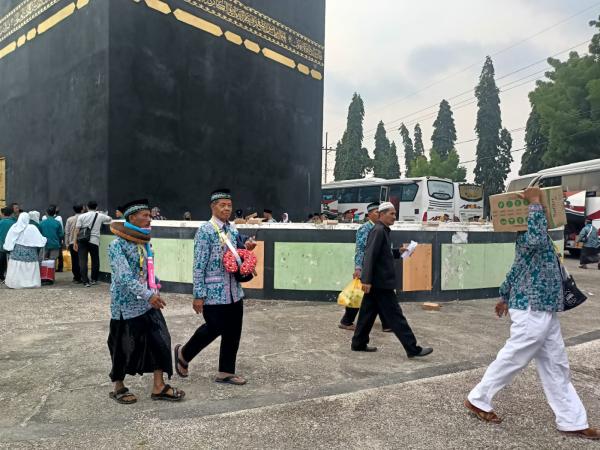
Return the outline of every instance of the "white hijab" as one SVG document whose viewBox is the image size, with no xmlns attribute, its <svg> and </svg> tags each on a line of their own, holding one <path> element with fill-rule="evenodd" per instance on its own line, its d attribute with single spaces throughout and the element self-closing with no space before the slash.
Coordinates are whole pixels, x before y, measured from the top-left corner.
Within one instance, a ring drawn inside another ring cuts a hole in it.
<svg viewBox="0 0 600 450">
<path fill-rule="evenodd" d="M 30 220 L 39 224 L 40 222 L 40 213 L 37 211 L 31 211 L 29 212 Z"/>
<path fill-rule="evenodd" d="M 30 220 L 30 217 L 28 213 L 23 212 L 19 216 L 17 221 L 9 230 L 6 237 L 4 245 L 4 249 L 9 252 L 14 250 L 15 245 L 23 245 L 21 246 L 40 248 L 45 247 L 47 240 L 46 238 L 42 236 L 38 229 L 34 226 L 29 224 Z"/>
</svg>

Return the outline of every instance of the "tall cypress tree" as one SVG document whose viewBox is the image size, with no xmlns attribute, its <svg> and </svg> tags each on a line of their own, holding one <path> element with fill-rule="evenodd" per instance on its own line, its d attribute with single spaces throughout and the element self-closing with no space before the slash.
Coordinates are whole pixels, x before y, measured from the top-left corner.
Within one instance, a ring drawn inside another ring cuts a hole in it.
<svg viewBox="0 0 600 450">
<path fill-rule="evenodd" d="M 386 134 L 384 123 L 380 120 L 375 136 L 375 143 L 373 167 L 374 167 L 374 176 L 388 179 L 400 177 L 400 171 L 395 143 L 390 144 L 390 142 Z"/>
<path fill-rule="evenodd" d="M 454 147 L 457 138 L 455 125 L 451 108 L 449 103 L 445 99 L 441 101 L 437 117 L 433 125 L 434 130 L 431 138 L 432 142 L 432 150 L 435 150 L 441 158 L 443 160 L 447 158 L 450 152 Z"/>
<path fill-rule="evenodd" d="M 478 139 L 476 155 L 477 161 L 475 169 L 475 182 L 482 185 L 485 193 L 484 202 L 485 212 L 489 214 L 489 196 L 503 191 L 506 178 L 510 169 L 510 163 L 506 164 L 507 157 L 505 148 L 510 135 L 507 131 L 502 133 L 504 141 L 501 141 L 501 132 L 502 128 L 499 93 L 494 78 L 495 74 L 492 59 L 487 56 L 479 79 L 479 83 L 475 89 L 478 106 L 477 120 L 475 129 Z M 510 148 L 508 152 L 510 157 Z"/>
<path fill-rule="evenodd" d="M 543 158 L 548 146 L 548 140 L 542 132 L 541 128 L 540 117 L 535 106 L 533 106 L 526 124 L 526 132 L 525 136 L 526 150 L 523 155 L 521 161 L 521 167 L 519 171 L 519 175 L 534 173 L 545 168 Z"/>
<path fill-rule="evenodd" d="M 364 177 L 371 164 L 368 154 L 364 152 L 362 147 L 363 135 L 364 105 L 360 95 L 354 93 L 352 100 L 349 106 L 347 120 L 347 126 L 341 141 L 338 144 L 336 152 L 336 160 L 334 170 L 334 176 L 336 181 L 359 178 Z"/>
<path fill-rule="evenodd" d="M 407 177 L 410 176 L 410 168 L 415 158 L 415 152 L 413 147 L 413 143 L 410 137 L 409 132 L 405 125 L 402 122 L 400 129 L 404 151 L 405 169 L 405 173 Z"/>
<path fill-rule="evenodd" d="M 424 156 L 425 155 L 425 151 L 422 138 L 422 131 L 419 123 L 417 123 L 414 128 L 414 152 L 415 158 L 420 156 Z"/>
</svg>

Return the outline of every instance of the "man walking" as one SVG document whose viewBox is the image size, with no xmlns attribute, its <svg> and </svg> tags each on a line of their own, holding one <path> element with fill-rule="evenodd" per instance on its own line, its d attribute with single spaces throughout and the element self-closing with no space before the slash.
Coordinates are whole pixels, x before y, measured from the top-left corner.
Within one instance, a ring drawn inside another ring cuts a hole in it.
<svg viewBox="0 0 600 450">
<path fill-rule="evenodd" d="M 62 225 L 56 218 L 56 205 L 51 205 L 47 210 L 47 214 L 40 224 L 40 230 L 42 234 L 47 240 L 45 250 L 44 259 L 57 260 L 62 247 L 62 241 L 64 234 Z"/>
<path fill-rule="evenodd" d="M 355 270 L 353 276 L 354 279 L 360 279 L 362 270 L 366 245 L 368 237 L 379 218 L 379 213 L 378 209 L 380 205 L 378 201 L 367 205 L 367 220 L 358 230 L 356 236 L 355 259 Z M 347 330 L 355 330 L 354 322 L 359 311 L 359 308 L 346 307 L 344 316 L 342 317 L 339 328 Z M 383 332 L 390 332 L 391 330 L 386 324 L 380 313 L 382 324 Z"/>
<path fill-rule="evenodd" d="M 78 253 L 75 249 L 76 239 L 77 236 L 75 232 L 77 227 L 77 220 L 83 211 L 83 205 L 75 205 L 73 208 L 75 214 L 67 219 L 65 227 L 65 242 L 71 256 L 71 262 L 73 278 L 73 283 L 81 284 L 81 276 Z"/>
<path fill-rule="evenodd" d="M 235 227 L 229 220 L 233 210 L 231 193 L 229 189 L 220 189 L 213 192 L 210 199 L 211 203 L 212 219 L 198 229 L 194 242 L 193 301 L 193 308 L 196 314 L 202 314 L 206 322 L 195 333 L 185 345 L 176 345 L 174 351 L 175 369 L 180 376 L 187 377 L 189 362 L 220 335 L 221 343 L 219 363 L 219 371 L 216 382 L 238 385 L 245 385 L 247 380 L 236 374 L 236 361 L 242 329 L 244 293 L 234 274 L 226 271 L 223 262 L 223 256 L 230 247 L 251 250 L 257 245 L 250 239 L 244 240 Z"/>
<path fill-rule="evenodd" d="M 0 282 L 4 282 L 6 274 L 8 261 L 8 254 L 3 248 L 5 240 L 9 230 L 17 221 L 13 214 L 13 211 L 11 207 L 5 207 L 0 210 L 2 217 L 0 220 Z"/>
<path fill-rule="evenodd" d="M 368 346 L 370 333 L 378 312 L 382 316 L 402 344 L 409 358 L 426 356 L 432 352 L 432 348 L 418 346 L 417 341 L 398 303 L 395 292 L 396 284 L 396 278 L 394 264 L 394 258 L 400 256 L 401 249 L 392 250 L 392 242 L 390 236 L 390 227 L 396 221 L 396 212 L 392 203 L 384 202 L 379 207 L 380 216 L 368 238 L 361 277 L 365 294 L 361 306 L 356 329 L 352 341 L 352 351 L 374 352 L 378 348 Z"/>
<path fill-rule="evenodd" d="M 465 407 L 483 422 L 498 423 L 502 421 L 493 410 L 492 401 L 497 392 L 510 383 L 516 374 L 527 366 L 532 359 L 536 359 L 536 367 L 548 401 L 555 415 L 557 429 L 567 434 L 588 439 L 600 439 L 600 431 L 589 427 L 585 409 L 571 382 L 569 364 L 557 314 L 564 309 L 561 270 L 556 260 L 554 245 L 547 232 L 547 220 L 540 201 L 542 191 L 538 188 L 527 188 L 521 197 L 529 202 L 528 228 L 526 232 L 519 232 L 516 243 L 514 263 L 500 289 L 501 300 L 496 306 L 496 314 L 500 317 L 509 314 L 512 322 L 509 338 L 485 373 L 481 381 L 469 394 L 464 403 Z"/>
<path fill-rule="evenodd" d="M 577 237 L 577 242 L 583 243 L 583 248 L 581 249 L 580 262 L 580 268 L 587 269 L 587 264 L 592 263 L 598 263 L 598 269 L 600 269 L 600 264 L 598 256 L 600 249 L 600 241 L 598 235 L 598 229 L 592 225 L 592 219 L 586 219 L 585 225 Z"/>
<path fill-rule="evenodd" d="M 97 212 L 97 204 L 94 200 L 87 203 L 88 211 L 77 218 L 75 234 L 77 240 L 72 248 L 78 253 L 80 269 L 81 280 L 85 287 L 97 284 L 100 264 L 99 258 L 100 231 L 103 224 L 112 222 L 111 217 L 101 213 Z M 88 253 L 91 257 L 92 266 L 91 271 L 91 281 L 88 277 Z M 80 234 L 82 230 L 87 230 L 86 233 Z M 87 237 L 82 238 L 87 232 Z"/>
</svg>

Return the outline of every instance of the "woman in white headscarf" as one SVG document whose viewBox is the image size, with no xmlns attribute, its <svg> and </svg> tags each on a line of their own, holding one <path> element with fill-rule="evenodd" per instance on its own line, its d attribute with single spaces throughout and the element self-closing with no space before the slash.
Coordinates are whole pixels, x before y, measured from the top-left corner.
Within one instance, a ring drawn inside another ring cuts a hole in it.
<svg viewBox="0 0 600 450">
<path fill-rule="evenodd" d="M 7 287 L 15 289 L 41 287 L 41 282 L 39 260 L 40 249 L 46 245 L 46 240 L 35 226 L 30 224 L 30 217 L 28 213 L 21 213 L 17 221 L 9 230 L 4 243 L 4 250 L 9 252 L 9 259 L 5 282 Z"/>
</svg>

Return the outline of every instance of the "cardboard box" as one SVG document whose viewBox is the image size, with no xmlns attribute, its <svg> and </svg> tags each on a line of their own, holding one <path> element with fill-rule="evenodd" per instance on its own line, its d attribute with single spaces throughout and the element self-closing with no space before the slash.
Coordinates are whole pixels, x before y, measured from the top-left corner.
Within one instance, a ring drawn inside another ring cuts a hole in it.
<svg viewBox="0 0 600 450">
<path fill-rule="evenodd" d="M 517 191 L 490 196 L 490 205 L 494 231 L 508 232 L 527 231 L 528 206 L 528 202 L 520 198 L 518 194 L 524 191 Z M 557 228 L 565 225 L 567 221 L 565 212 L 563 191 L 561 186 L 556 187 L 542 188 L 542 203 L 548 222 L 549 229 Z"/>
</svg>

